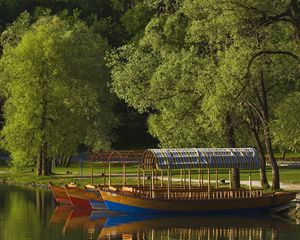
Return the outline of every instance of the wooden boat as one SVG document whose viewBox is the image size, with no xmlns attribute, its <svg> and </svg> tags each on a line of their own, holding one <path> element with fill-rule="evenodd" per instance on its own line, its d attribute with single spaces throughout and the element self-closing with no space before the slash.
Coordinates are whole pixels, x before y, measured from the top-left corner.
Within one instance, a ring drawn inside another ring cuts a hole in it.
<svg viewBox="0 0 300 240">
<path fill-rule="evenodd" d="M 144 213 L 167 214 L 174 213 L 178 214 L 211 213 L 222 213 L 226 212 L 231 213 L 235 212 L 244 213 L 264 212 L 269 210 L 289 203 L 297 195 L 295 193 L 279 192 L 264 195 L 261 189 L 252 189 L 251 176 L 251 169 L 260 169 L 260 162 L 255 150 L 251 148 L 223 148 L 215 149 L 193 148 L 191 149 L 150 149 L 146 151 L 143 157 L 143 164 L 144 170 L 149 170 L 151 182 L 150 186 L 146 187 L 143 179 L 143 186 L 115 188 L 111 186 L 109 187 L 102 187 L 100 190 L 101 195 L 104 200 L 108 210 L 132 213 Z M 218 188 L 218 174 L 217 170 L 224 168 L 230 169 L 234 168 L 245 169 L 249 170 L 249 189 Z M 186 179 L 184 179 L 184 186 L 176 187 L 172 187 L 172 169 L 188 170 L 189 174 L 189 182 L 188 186 L 185 185 Z M 191 169 L 195 169 L 199 170 L 199 181 L 197 186 L 192 186 L 191 175 Z M 216 187 L 211 186 L 210 173 L 211 169 L 216 169 Z M 204 168 L 207 168 L 208 178 L 207 185 L 204 184 L 200 173 Z M 159 186 L 156 182 L 157 170 L 161 171 L 161 182 Z M 167 187 L 163 181 L 163 171 L 167 171 Z"/>
<path fill-rule="evenodd" d="M 162 197 L 149 198 L 150 193 L 141 194 L 138 190 L 130 192 L 128 191 L 121 191 L 103 190 L 100 191 L 106 205 L 109 210 L 131 213 L 151 213 L 155 214 L 186 213 L 190 214 L 201 213 L 222 213 L 226 212 L 231 213 L 238 212 L 242 213 L 247 212 L 252 213 L 263 212 L 286 204 L 295 198 L 296 194 L 294 193 L 278 192 L 274 194 L 268 194 L 262 195 L 259 191 L 227 190 L 212 192 L 211 199 L 208 199 L 204 192 L 192 192 L 192 197 L 185 196 L 180 197 L 180 191 L 175 191 L 170 194 L 175 197 L 169 199 Z M 235 198 L 230 196 L 241 196 Z"/>
<path fill-rule="evenodd" d="M 55 186 L 50 182 L 49 184 L 49 188 L 50 188 L 57 203 L 70 204 L 70 201 L 66 191 L 63 187 Z"/>
<path fill-rule="evenodd" d="M 89 199 L 86 195 L 86 191 L 85 190 L 73 185 L 69 184 L 64 186 L 67 193 L 72 206 L 81 208 L 92 209 Z"/>
<path fill-rule="evenodd" d="M 106 209 L 106 207 L 100 193 L 99 192 L 97 188 L 93 185 L 86 185 L 85 188 L 86 193 L 85 191 L 86 196 L 89 200 L 91 207 L 94 210 L 101 210 Z"/>
</svg>

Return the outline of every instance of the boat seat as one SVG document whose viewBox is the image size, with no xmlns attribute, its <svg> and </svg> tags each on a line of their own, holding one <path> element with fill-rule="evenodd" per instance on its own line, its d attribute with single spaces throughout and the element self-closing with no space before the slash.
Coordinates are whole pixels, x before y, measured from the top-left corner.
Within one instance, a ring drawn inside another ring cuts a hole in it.
<svg viewBox="0 0 300 240">
<path fill-rule="evenodd" d="M 122 191 L 127 192 L 133 192 L 133 188 L 131 187 L 122 187 Z"/>
<path fill-rule="evenodd" d="M 112 191 L 116 191 L 117 189 L 114 187 L 110 186 L 109 185 L 108 190 Z"/>
</svg>

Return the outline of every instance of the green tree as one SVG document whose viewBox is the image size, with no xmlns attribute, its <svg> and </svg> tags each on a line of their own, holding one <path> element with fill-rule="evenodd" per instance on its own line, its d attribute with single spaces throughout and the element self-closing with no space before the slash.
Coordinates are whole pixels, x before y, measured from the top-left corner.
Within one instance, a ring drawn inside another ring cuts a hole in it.
<svg viewBox="0 0 300 240">
<path fill-rule="evenodd" d="M 143 37 L 138 43 L 125 46 L 113 52 L 110 56 L 110 65 L 112 69 L 112 87 L 118 96 L 140 111 L 150 111 L 149 126 L 150 132 L 160 140 L 163 146 L 199 146 L 202 142 L 206 145 L 235 147 L 241 145 L 257 144 L 262 165 L 262 185 L 268 186 L 265 171 L 264 148 L 269 158 L 273 171 L 272 184 L 273 188 L 279 188 L 279 171 L 273 151 L 270 124 L 274 116 L 274 111 L 284 96 L 293 91 L 297 91 L 296 83 L 298 78 L 298 48 L 297 44 L 298 28 L 297 21 L 299 12 L 297 1 L 263 1 L 249 0 L 245 1 L 188 0 L 184 1 L 173 1 L 167 6 L 165 1 L 151 1 L 151 6 L 161 8 L 147 26 Z M 239 173 L 234 169 L 234 185 L 238 187 Z M 253 141 L 248 140 L 252 134 Z"/>
<path fill-rule="evenodd" d="M 296 92 L 288 95 L 278 106 L 275 110 L 275 118 L 272 123 L 271 127 L 275 144 L 285 149 L 293 151 L 299 151 L 300 147 L 300 111 L 299 113 L 300 105 L 300 92 Z"/>
<path fill-rule="evenodd" d="M 185 11 L 181 9 L 174 13 L 165 13 L 153 18 L 146 28 L 144 37 L 135 45 L 128 45 L 116 51 L 111 54 L 111 62 L 113 80 L 112 87 L 119 97 L 123 98 L 127 103 L 141 111 L 150 111 L 149 126 L 150 132 L 160 140 L 162 146 L 176 146 L 180 147 L 195 146 L 222 146 L 226 145 L 232 147 L 236 146 L 230 109 L 225 110 L 227 105 L 220 107 L 211 100 L 216 94 L 216 79 L 218 66 L 215 60 L 217 56 L 214 51 L 209 49 L 209 43 L 202 39 L 198 42 L 193 41 L 200 31 L 191 34 L 193 23 Z M 235 186 L 238 187 L 238 174 L 237 172 Z M 223 104 L 222 100 L 221 95 L 216 101 Z"/>
<path fill-rule="evenodd" d="M 242 3 L 239 1 L 225 1 L 215 2 L 216 10 L 217 14 L 224 12 L 223 16 L 227 19 L 228 14 L 233 18 L 228 22 L 227 27 L 232 26 L 232 19 L 235 19 L 237 27 L 235 32 L 230 36 L 235 36 L 227 51 L 227 68 L 237 65 L 241 66 L 234 71 L 227 71 L 227 76 L 231 76 L 232 79 L 239 79 L 243 89 L 239 92 L 238 97 L 250 114 L 250 119 L 254 120 L 257 119 L 261 128 L 266 150 L 272 169 L 272 188 L 280 188 L 280 183 L 279 172 L 272 144 L 270 124 L 274 116 L 274 111 L 283 98 L 289 93 L 297 90 L 296 83 L 298 78 L 299 50 L 298 46 L 299 26 L 299 3 L 296 1 L 257 1 L 249 0 Z M 258 142 L 258 133 L 253 132 L 253 123 L 251 129 L 257 142 L 258 149 L 260 149 Z"/>
<path fill-rule="evenodd" d="M 104 56 L 109 46 L 103 38 L 95 34 L 81 21 L 69 22 L 58 17 L 46 15 L 39 18 L 37 22 L 31 25 L 29 29 L 22 34 L 18 43 L 8 41 L 4 46 L 4 51 L 1 61 L 1 84 L 5 101 L 4 109 L 5 125 L 1 133 L 3 145 L 11 154 L 15 166 L 29 165 L 36 162 L 38 175 L 51 175 L 51 160 L 61 153 L 66 154 L 74 153 L 80 143 L 86 143 L 92 148 L 108 148 L 111 140 L 111 128 L 116 122 L 112 112 L 113 100 L 107 88 L 107 82 L 110 76 L 105 65 Z"/>
</svg>

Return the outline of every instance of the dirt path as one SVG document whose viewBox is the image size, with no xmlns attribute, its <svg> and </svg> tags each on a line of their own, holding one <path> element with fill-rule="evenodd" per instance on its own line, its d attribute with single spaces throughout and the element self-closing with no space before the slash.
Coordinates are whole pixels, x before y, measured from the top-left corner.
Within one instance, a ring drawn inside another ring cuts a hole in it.
<svg viewBox="0 0 300 240">
<path fill-rule="evenodd" d="M 287 191 L 295 191 L 300 192 L 300 184 L 295 184 L 281 183 L 281 188 Z M 256 187 L 260 187 L 261 185 L 260 186 L 260 181 L 252 181 L 252 185 Z M 249 182 L 247 181 L 241 181 L 241 184 L 245 185 L 249 185 Z"/>
</svg>

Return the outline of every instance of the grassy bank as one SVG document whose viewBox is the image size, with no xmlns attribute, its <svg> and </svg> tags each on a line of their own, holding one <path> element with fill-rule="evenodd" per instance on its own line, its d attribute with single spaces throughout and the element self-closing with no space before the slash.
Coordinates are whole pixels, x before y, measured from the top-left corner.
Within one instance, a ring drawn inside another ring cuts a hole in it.
<svg viewBox="0 0 300 240">
<path fill-rule="evenodd" d="M 66 183 L 75 182 L 80 185 L 91 183 L 91 167 L 89 163 L 85 163 L 82 168 L 81 168 L 79 163 L 73 163 L 68 167 L 58 167 L 54 168 L 54 174 L 50 176 L 36 176 L 33 168 L 27 168 L 17 172 L 13 171 L 8 166 L 4 165 L 0 166 L 0 180 L 12 183 L 28 185 L 32 183 L 41 184 L 48 184 L 51 180 L 54 184 L 61 185 Z M 281 166 L 280 171 L 281 182 L 288 184 L 300 184 L 300 169 L 294 169 Z M 108 175 L 108 168 L 104 168 L 103 164 L 95 163 L 93 166 L 93 184 L 102 184 L 104 181 L 104 170 Z M 126 165 L 127 181 L 128 184 L 133 184 L 137 182 L 136 175 L 137 177 L 137 169 L 135 165 Z M 111 172 L 113 173 L 112 182 L 116 184 L 122 182 L 122 166 L 116 164 L 112 166 Z M 228 170 L 218 170 L 218 179 L 223 179 L 228 180 L 229 177 Z M 248 170 L 241 170 L 241 180 L 247 181 L 249 174 Z M 259 181 L 259 171 L 252 171 L 252 180 Z M 174 170 L 171 175 L 175 178 L 179 178 L 180 174 L 179 170 Z M 198 170 L 192 170 L 192 179 L 198 179 Z M 211 170 L 211 179 L 216 180 L 216 174 L 215 170 Z M 267 175 L 270 182 L 271 179 L 271 170 L 268 166 L 267 171 Z M 203 171 L 203 178 L 207 180 L 207 171 Z M 188 178 L 188 173 L 186 170 L 186 178 Z M 160 171 L 156 174 L 160 176 Z M 146 176 L 150 174 L 147 171 Z M 164 174 L 166 179 L 166 171 Z M 107 176 L 105 181 L 108 181 Z"/>
</svg>

